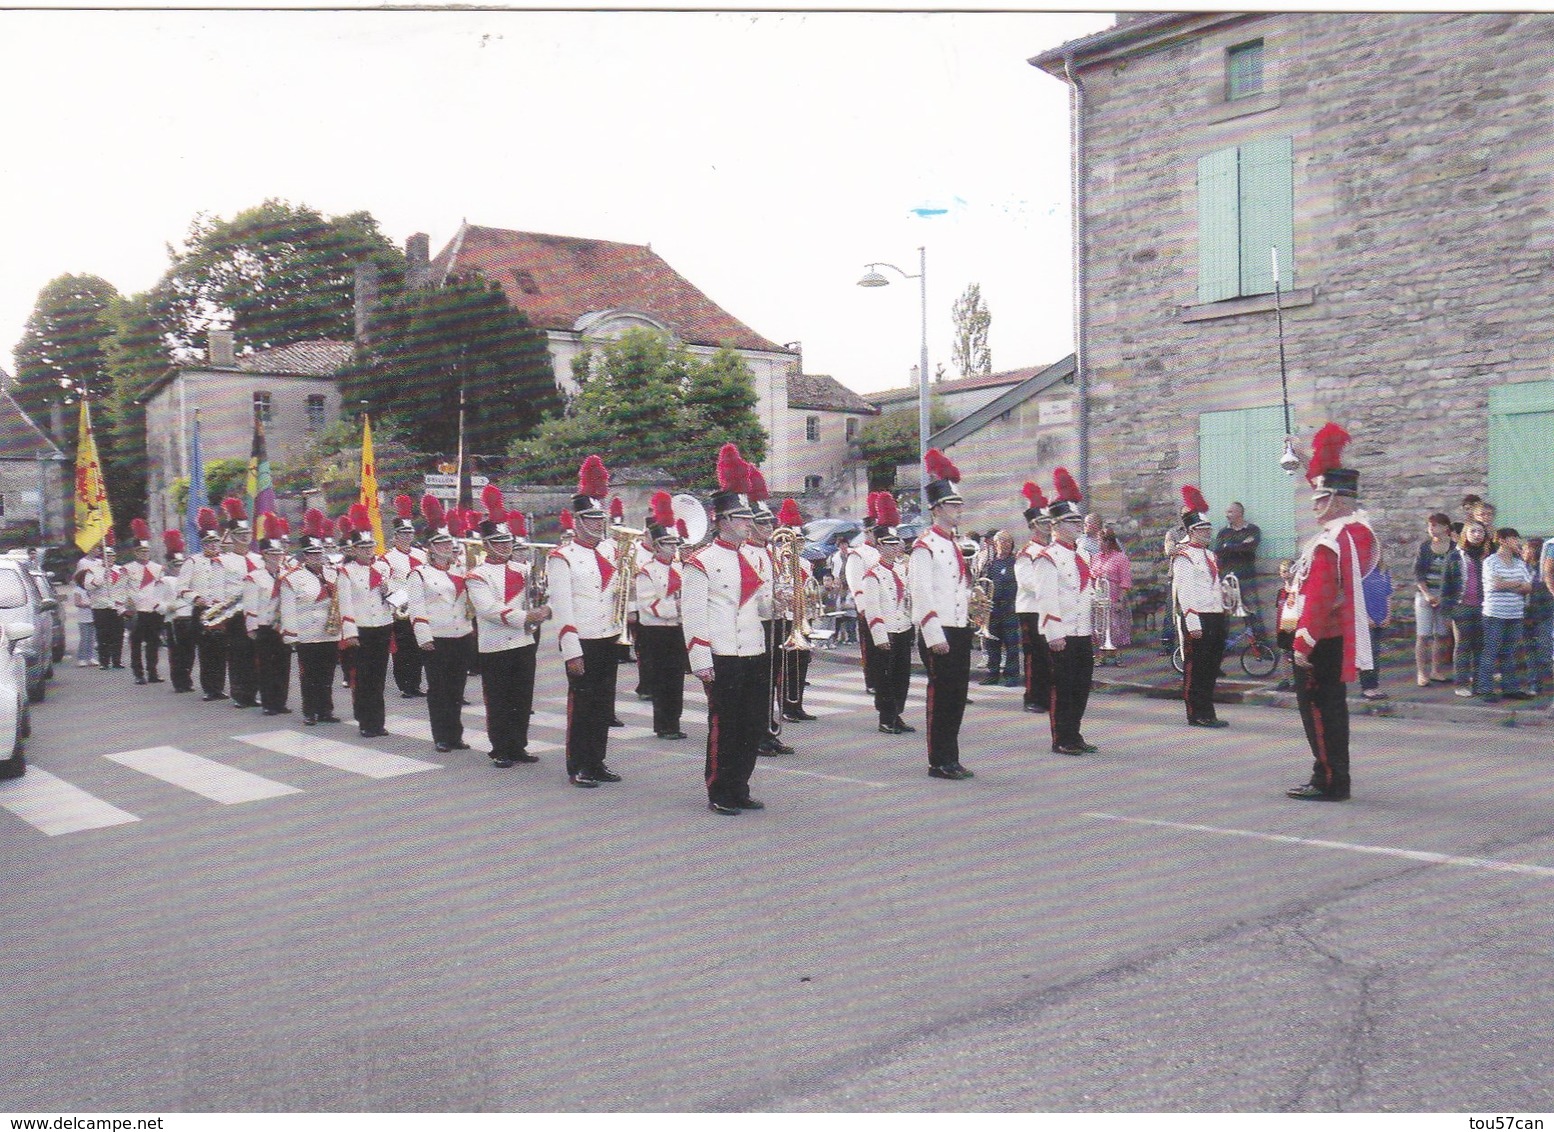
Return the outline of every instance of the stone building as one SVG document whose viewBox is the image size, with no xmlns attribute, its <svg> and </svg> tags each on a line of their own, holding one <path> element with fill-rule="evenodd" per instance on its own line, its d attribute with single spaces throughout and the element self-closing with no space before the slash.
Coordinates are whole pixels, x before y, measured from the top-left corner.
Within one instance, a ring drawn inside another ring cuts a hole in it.
<svg viewBox="0 0 1554 1132">
<path fill-rule="evenodd" d="M 1310 523 L 1306 484 L 1276 467 L 1286 434 L 1281 383 L 1281 343 L 1292 429 L 1300 449 L 1324 420 L 1338 421 L 1355 436 L 1348 453 L 1396 572 L 1407 570 L 1424 516 L 1475 490 L 1496 500 L 1502 520 L 1531 533 L 1554 533 L 1554 496 L 1546 455 L 1554 448 L 1554 223 L 1553 219 L 1554 15 L 1532 13 L 1406 14 L 1194 12 L 1132 14 L 1106 31 L 1042 52 L 1030 63 L 1069 87 L 1074 120 L 1081 444 L 1091 500 L 1153 539 L 1178 511 L 1180 484 L 1198 483 L 1216 512 L 1238 499 L 1264 531 L 1267 558 L 1289 554 Z"/>
<path fill-rule="evenodd" d="M 833 517 L 858 517 L 864 513 L 868 490 L 867 468 L 857 447 L 858 430 L 880 412 L 871 402 L 829 376 L 796 373 L 788 376 L 787 446 L 795 471 L 791 479 L 799 481 L 799 492 L 789 490 L 773 494 L 795 496 L 806 518 Z"/>
<path fill-rule="evenodd" d="M 4 389 L 0 387 L 0 546 L 30 546 L 66 544 L 73 538 L 73 465 L 70 459 Z M 0 384 L 10 381 L 0 370 Z"/>
<path fill-rule="evenodd" d="M 202 456 L 207 465 L 216 459 L 247 459 L 251 451 L 256 419 L 265 422 L 266 448 L 273 467 L 302 450 L 313 437 L 341 418 L 341 396 L 334 375 L 351 357 L 352 344 L 328 340 L 310 341 L 234 356 L 231 332 L 212 331 L 207 364 L 175 367 L 148 390 L 146 404 L 148 522 L 156 532 L 179 522 L 174 482 L 189 476 L 190 438 L 198 410 Z"/>
</svg>

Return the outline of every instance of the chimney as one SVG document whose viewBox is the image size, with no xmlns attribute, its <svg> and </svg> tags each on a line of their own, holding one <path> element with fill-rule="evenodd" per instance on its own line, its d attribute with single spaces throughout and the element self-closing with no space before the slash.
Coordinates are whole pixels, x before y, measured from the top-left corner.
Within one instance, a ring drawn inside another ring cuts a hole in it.
<svg viewBox="0 0 1554 1132">
<path fill-rule="evenodd" d="M 234 336 L 232 330 L 212 328 L 208 332 L 208 362 L 210 366 L 220 368 L 235 368 L 235 358 Z"/>
<path fill-rule="evenodd" d="M 415 233 L 408 238 L 406 244 L 406 288 L 416 288 L 423 286 L 429 274 L 429 236 L 424 233 Z"/>
<path fill-rule="evenodd" d="M 365 345 L 370 336 L 372 311 L 379 299 L 379 278 L 377 266 L 368 260 L 355 264 L 354 313 L 354 341 L 358 347 Z"/>
</svg>

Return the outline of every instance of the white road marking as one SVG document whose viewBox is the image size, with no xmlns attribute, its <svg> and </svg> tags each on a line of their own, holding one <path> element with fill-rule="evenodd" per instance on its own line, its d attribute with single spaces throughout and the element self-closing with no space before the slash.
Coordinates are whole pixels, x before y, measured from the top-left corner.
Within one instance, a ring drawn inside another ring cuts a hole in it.
<svg viewBox="0 0 1554 1132">
<path fill-rule="evenodd" d="M 1086 817 L 1202 833 L 1257 839 L 1276 843 L 1297 845 L 1392 857 L 1453 867 L 1477 869 L 1542 877 L 1554 877 L 1554 867 L 1543 866 L 1415 850 L 1307 838 L 1264 832 L 1123 816 L 1089 811 L 1081 816 Z"/>
<path fill-rule="evenodd" d="M 303 792 L 297 788 L 256 775 L 168 745 L 105 755 L 107 759 L 223 804 L 234 804 Z"/>
<path fill-rule="evenodd" d="M 536 710 L 531 717 L 531 726 L 542 726 L 560 730 L 564 732 L 567 726 L 567 720 L 565 714 L 545 712 Z M 623 728 L 609 728 L 609 734 L 612 739 L 629 740 L 654 736 L 653 729 L 628 726 Z"/>
<path fill-rule="evenodd" d="M 237 741 L 348 772 L 378 779 L 443 768 L 440 764 L 364 748 L 327 738 L 287 730 L 232 737 Z"/>
<path fill-rule="evenodd" d="M 0 784 L 0 805 L 49 836 L 140 821 L 138 817 L 111 805 L 49 773 L 34 767 L 28 770 L 24 778 Z"/>
</svg>

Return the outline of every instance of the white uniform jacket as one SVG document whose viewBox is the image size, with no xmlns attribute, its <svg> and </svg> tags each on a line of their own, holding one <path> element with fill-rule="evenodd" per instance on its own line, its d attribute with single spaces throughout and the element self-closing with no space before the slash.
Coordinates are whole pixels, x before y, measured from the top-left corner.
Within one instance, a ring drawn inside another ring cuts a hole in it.
<svg viewBox="0 0 1554 1132">
<path fill-rule="evenodd" d="M 1200 613 L 1224 613 L 1223 594 L 1216 557 L 1212 551 L 1182 542 L 1175 548 L 1171 561 L 1171 573 L 1174 610 L 1183 617 L 1188 632 L 1200 631 L 1202 627 Z"/>
<path fill-rule="evenodd" d="M 844 551 L 843 564 L 844 584 L 856 603 L 861 592 L 864 574 L 880 562 L 880 554 L 877 547 L 867 542 L 855 547 L 849 547 Z M 858 611 L 863 614 L 861 606 Z"/>
<path fill-rule="evenodd" d="M 392 546 L 383 553 L 382 559 L 389 569 L 388 598 L 391 605 L 401 608 L 408 608 L 408 579 L 414 569 L 426 563 L 426 557 L 413 547 L 409 552 L 402 552 Z"/>
<path fill-rule="evenodd" d="M 226 573 L 221 554 L 214 557 L 202 553 L 189 559 L 180 575 L 182 582 L 180 593 L 193 602 L 210 607 L 221 602 L 226 591 Z"/>
<path fill-rule="evenodd" d="M 748 657 L 765 654 L 765 633 L 759 611 L 759 593 L 765 585 L 756 565 L 761 559 L 770 560 L 762 548 L 736 548 L 718 539 L 684 561 L 681 613 L 692 672 L 713 668 L 713 655 Z"/>
<path fill-rule="evenodd" d="M 183 584 L 182 574 L 190 568 L 190 563 L 186 560 L 175 574 L 171 567 L 165 567 L 158 582 L 159 600 L 158 609 L 165 617 L 173 619 L 192 616 L 193 610 L 191 597 L 181 593 Z"/>
<path fill-rule="evenodd" d="M 257 570 L 262 572 L 265 568 L 261 557 L 255 554 L 240 555 L 234 552 L 228 552 L 221 555 L 220 561 L 225 572 L 225 584 L 223 600 L 234 600 L 241 603 L 244 583 L 248 575 Z"/>
<path fill-rule="evenodd" d="M 272 575 L 267 568 L 251 572 L 245 580 L 243 606 L 246 632 L 252 633 L 262 626 L 279 630 L 281 588 L 279 575 Z"/>
<path fill-rule="evenodd" d="M 635 578 L 636 606 L 639 616 L 639 624 L 652 627 L 675 626 L 682 624 L 680 605 L 683 578 L 679 569 L 673 562 L 661 562 L 656 557 L 640 565 Z"/>
<path fill-rule="evenodd" d="M 478 652 L 493 653 L 537 645 L 537 638 L 525 625 L 530 589 L 530 564 L 514 557 L 503 563 L 484 562 L 467 575 L 467 590 L 475 609 L 478 626 Z"/>
<path fill-rule="evenodd" d="M 132 561 L 123 568 L 123 579 L 121 583 L 121 608 L 128 614 L 139 612 L 159 612 L 161 593 L 160 581 L 163 568 L 157 563 Z"/>
<path fill-rule="evenodd" d="M 389 588 L 389 568 L 380 558 L 366 566 L 353 560 L 342 565 L 337 571 L 340 594 L 341 640 L 358 640 L 358 628 L 379 628 L 391 625 L 394 619 L 392 609 L 388 603 Z"/>
<path fill-rule="evenodd" d="M 1032 539 L 1015 555 L 1014 570 L 1017 586 L 1015 609 L 1016 614 L 1038 612 L 1036 588 L 1036 559 L 1046 545 Z"/>
<path fill-rule="evenodd" d="M 465 594 L 466 580 L 460 567 L 456 565 L 448 569 L 442 569 L 427 563 L 413 570 L 407 583 L 410 618 L 418 645 L 424 646 L 431 643 L 435 637 L 452 638 L 463 637 L 473 631 L 474 625 L 470 613 L 470 603 Z"/>
<path fill-rule="evenodd" d="M 117 603 L 122 569 L 116 566 L 109 568 L 99 559 L 94 559 L 77 571 L 77 584 L 86 592 L 91 609 L 112 609 Z"/>
<path fill-rule="evenodd" d="M 882 560 L 864 574 L 862 584 L 864 599 L 868 609 L 867 626 L 875 645 L 888 646 L 890 634 L 902 632 L 912 628 L 910 593 L 905 577 L 904 560 L 899 558 L 895 564 L 887 566 Z"/>
<path fill-rule="evenodd" d="M 575 541 L 550 551 L 546 561 L 548 601 L 558 622 L 557 641 L 562 657 L 567 660 L 582 656 L 581 640 L 617 637 L 622 628 L 615 609 L 613 546 L 605 542 L 588 548 Z"/>
<path fill-rule="evenodd" d="M 968 606 L 972 586 L 969 566 L 950 535 L 935 526 L 926 531 L 913 543 L 909 571 L 911 610 L 923 643 L 929 648 L 946 643 L 945 627 L 964 627 L 968 625 Z"/>
<path fill-rule="evenodd" d="M 1038 554 L 1036 566 L 1037 610 L 1040 616 L 1040 630 L 1049 643 L 1071 637 L 1091 636 L 1092 631 L 1092 579 L 1089 563 L 1083 552 L 1066 546 L 1055 539 Z"/>
<path fill-rule="evenodd" d="M 336 570 L 326 563 L 322 568 L 322 577 L 303 567 L 293 568 L 282 575 L 280 581 L 280 606 L 279 621 L 283 642 L 287 644 L 315 644 L 338 640 L 340 634 L 327 632 L 326 626 L 337 582 Z"/>
</svg>

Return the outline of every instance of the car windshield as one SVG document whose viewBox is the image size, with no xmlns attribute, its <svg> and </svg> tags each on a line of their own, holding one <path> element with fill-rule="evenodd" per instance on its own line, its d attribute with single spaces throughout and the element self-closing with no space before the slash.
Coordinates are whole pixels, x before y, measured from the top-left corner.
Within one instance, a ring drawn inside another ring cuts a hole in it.
<svg viewBox="0 0 1554 1132">
<path fill-rule="evenodd" d="M 28 606 L 28 595 L 21 575 L 17 572 L 7 569 L 0 571 L 0 608 L 9 609 L 22 608 Z"/>
</svg>

